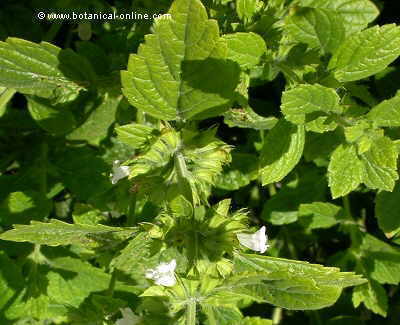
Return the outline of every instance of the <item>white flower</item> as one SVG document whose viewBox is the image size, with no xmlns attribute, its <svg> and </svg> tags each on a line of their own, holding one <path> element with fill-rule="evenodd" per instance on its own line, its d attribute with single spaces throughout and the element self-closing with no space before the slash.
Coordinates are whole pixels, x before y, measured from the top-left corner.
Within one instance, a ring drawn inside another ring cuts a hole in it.
<svg viewBox="0 0 400 325">
<path fill-rule="evenodd" d="M 119 160 L 115 160 L 113 163 L 112 174 L 111 172 L 110 177 L 112 177 L 111 182 L 112 184 L 116 184 L 119 180 L 130 175 L 130 170 L 129 166 L 120 166 L 120 162 Z"/>
<path fill-rule="evenodd" d="M 176 282 L 176 277 L 175 279 L 174 271 L 176 267 L 176 260 L 174 259 L 167 263 L 162 263 L 158 265 L 155 269 L 151 269 L 147 270 L 145 276 L 150 279 L 154 280 L 156 284 L 164 286 L 174 286 Z"/>
<path fill-rule="evenodd" d="M 252 234 L 241 233 L 237 234 L 237 237 L 241 245 L 242 245 L 254 251 L 261 252 L 259 253 L 264 253 L 267 249 L 270 246 L 267 244 L 268 238 L 266 234 L 266 227 L 262 226 L 258 231 Z"/>
</svg>

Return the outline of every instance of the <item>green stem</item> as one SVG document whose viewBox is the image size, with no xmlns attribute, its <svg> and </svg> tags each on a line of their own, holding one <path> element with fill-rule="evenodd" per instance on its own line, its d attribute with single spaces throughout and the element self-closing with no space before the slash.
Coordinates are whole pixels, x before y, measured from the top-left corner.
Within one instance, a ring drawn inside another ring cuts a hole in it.
<svg viewBox="0 0 400 325">
<path fill-rule="evenodd" d="M 186 314 L 186 325 L 196 325 L 196 302 L 195 300 L 191 298 L 189 301 L 188 305 L 187 303 Z"/>
<path fill-rule="evenodd" d="M 133 194 L 133 197 L 132 197 L 128 207 L 127 216 L 126 226 L 129 227 L 131 227 L 135 225 L 136 221 L 135 215 L 136 205 L 136 194 Z"/>
<path fill-rule="evenodd" d="M 353 220 L 352 213 L 351 215 L 351 210 L 350 201 L 348 195 L 347 195 L 343 197 L 343 200 L 342 198 L 344 208 L 346 215 L 348 218 Z"/>
<path fill-rule="evenodd" d="M 50 28 L 46 33 L 44 37 L 43 38 L 44 41 L 49 42 L 53 41 L 55 37 L 59 31 L 62 25 L 61 23 L 53 23 Z"/>
<path fill-rule="evenodd" d="M 295 246 L 287 229 L 284 226 L 282 230 L 285 236 L 285 238 L 289 251 L 291 258 L 298 260 L 298 255 L 297 250 Z"/>
<path fill-rule="evenodd" d="M 280 324 L 280 323 L 282 319 L 282 308 L 280 307 L 275 307 L 273 311 L 272 318 L 272 324 L 275 325 Z"/>
<path fill-rule="evenodd" d="M 274 183 L 272 183 L 268 185 L 268 190 L 271 197 L 275 195 L 277 193 Z"/>
<path fill-rule="evenodd" d="M 188 172 L 185 160 L 183 155 L 179 150 L 175 153 L 174 157 L 174 161 L 178 180 L 178 186 L 181 193 L 192 205 L 194 205 L 192 191 L 189 183 L 187 179 Z"/>
<path fill-rule="evenodd" d="M 357 247 L 361 244 L 362 236 L 361 238 L 361 233 L 359 228 L 360 226 L 352 215 L 351 211 L 351 207 L 349 198 L 348 194 L 342 198 L 345 215 L 347 219 L 348 220 L 352 222 L 348 225 L 348 230 L 347 230 L 350 235 L 353 247 Z"/>
<path fill-rule="evenodd" d="M 41 145 L 40 164 L 41 168 L 40 175 L 40 182 L 39 184 L 40 188 L 40 192 L 45 196 L 47 193 L 47 164 L 48 150 L 48 146 L 47 142 L 43 141 Z"/>
<path fill-rule="evenodd" d="M 107 292 L 107 295 L 111 297 L 113 296 L 114 291 L 116 283 L 116 274 L 115 269 L 112 273 L 109 285 Z"/>
</svg>

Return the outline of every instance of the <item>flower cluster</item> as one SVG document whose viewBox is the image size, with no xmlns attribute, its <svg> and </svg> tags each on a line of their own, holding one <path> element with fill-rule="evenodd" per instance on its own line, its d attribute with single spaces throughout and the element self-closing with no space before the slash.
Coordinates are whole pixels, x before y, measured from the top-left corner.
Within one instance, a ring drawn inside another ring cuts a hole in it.
<svg viewBox="0 0 400 325">
<path fill-rule="evenodd" d="M 158 265 L 156 268 L 147 270 L 145 275 L 147 279 L 152 279 L 156 284 L 168 287 L 173 286 L 176 284 L 175 270 L 177 265 L 175 259 L 174 259 L 167 263 L 164 262 Z M 267 244 L 268 238 L 266 234 L 266 227 L 262 226 L 258 231 L 252 234 L 242 233 L 237 234 L 237 239 L 239 240 L 240 244 L 252 250 L 257 252 L 264 253 L 268 249 L 269 245 Z"/>
</svg>

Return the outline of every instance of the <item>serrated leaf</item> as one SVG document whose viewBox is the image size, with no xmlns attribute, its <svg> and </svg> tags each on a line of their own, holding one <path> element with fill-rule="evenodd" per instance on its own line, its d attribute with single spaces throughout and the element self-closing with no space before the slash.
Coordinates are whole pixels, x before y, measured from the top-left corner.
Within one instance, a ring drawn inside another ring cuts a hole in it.
<svg viewBox="0 0 400 325">
<path fill-rule="evenodd" d="M 375 212 L 375 216 L 378 220 L 378 224 L 380 229 L 386 233 L 386 236 L 391 237 L 392 233 L 396 233 L 400 228 L 400 217 L 399 219 L 400 211 L 400 204 L 399 206 L 400 198 L 400 184 L 397 183 L 392 192 L 382 191 L 377 194 L 376 199 Z"/>
<path fill-rule="evenodd" d="M 305 136 L 304 127 L 300 125 L 298 126 L 292 124 L 282 119 L 277 124 L 266 136 L 264 146 L 261 153 L 260 162 L 260 169 L 262 184 L 265 185 L 279 181 L 285 177 L 298 163 L 302 155 L 304 146 Z"/>
<path fill-rule="evenodd" d="M 337 80 L 341 82 L 346 82 L 353 81 L 365 78 L 377 73 L 384 69 L 400 55 L 400 27 L 393 24 L 388 24 L 381 26 L 374 26 L 350 37 L 345 40 L 334 54 L 329 63 L 329 68 L 334 70 L 334 74 Z"/>
<path fill-rule="evenodd" d="M 327 228 L 331 227 L 338 223 L 343 217 L 343 213 L 342 208 L 333 204 L 326 202 L 314 202 L 310 204 L 301 204 L 299 210 L 299 214 L 300 220 L 308 229 Z"/>
<path fill-rule="evenodd" d="M 336 49 L 340 46 L 345 37 L 345 30 L 342 16 L 337 12 L 327 9 L 301 8 L 296 10 L 295 14 L 288 17 L 285 28 L 291 38 L 299 42 L 304 43 L 310 46 L 310 48 L 321 48 L 323 53 L 334 53 Z"/>
<path fill-rule="evenodd" d="M 341 145 L 336 148 L 331 157 L 328 168 L 328 175 L 329 185 L 333 198 L 343 196 L 356 189 L 363 179 L 364 171 L 363 165 L 357 154 L 356 146 L 346 145 Z"/>
<path fill-rule="evenodd" d="M 316 84 L 314 85 L 300 85 L 297 87 L 284 92 L 282 96 L 282 100 L 281 109 L 287 120 L 296 124 L 303 124 L 314 120 L 321 117 L 327 117 L 329 113 L 341 114 L 343 108 L 339 105 L 340 99 L 335 90 Z"/>
<path fill-rule="evenodd" d="M 123 91 L 131 104 L 153 116 L 165 120 L 188 119 L 193 118 L 200 113 L 204 116 L 215 116 L 226 110 L 234 95 L 234 91 L 238 83 L 239 71 L 237 64 L 226 60 L 227 48 L 225 42 L 219 36 L 219 31 L 217 22 L 213 20 L 208 20 L 206 11 L 200 0 L 175 0 L 169 12 L 171 19 L 155 19 L 154 34 L 147 35 L 145 43 L 140 46 L 137 53 L 130 56 L 127 71 L 121 71 Z M 211 73 L 214 77 L 208 78 Z"/>
<path fill-rule="evenodd" d="M 7 106 L 8 103 L 16 92 L 16 90 L 11 88 L 0 87 L 0 117 L 2 117 L 6 110 Z"/>
<path fill-rule="evenodd" d="M 301 310 L 317 309 L 329 306 L 336 302 L 343 288 L 350 286 L 358 285 L 367 282 L 359 276 L 352 273 L 342 272 L 337 268 L 323 266 L 300 261 L 246 254 L 234 254 L 234 270 L 236 275 L 226 281 L 222 288 L 226 287 L 230 292 L 241 295 L 260 302 L 267 302 L 283 308 Z"/>
<path fill-rule="evenodd" d="M 94 79 L 94 73 L 89 63 L 69 49 L 63 50 L 47 42 L 43 42 L 39 44 L 16 38 L 9 38 L 4 42 L 0 42 L 0 86 L 12 88 L 22 92 L 40 92 L 36 94 L 47 97 L 58 91 L 57 88 L 62 87 L 65 92 L 77 93 L 82 89 L 86 88 L 90 82 Z"/>
<path fill-rule="evenodd" d="M 397 158 L 399 153 L 395 144 L 392 140 L 387 137 L 382 136 L 374 140 L 371 145 L 370 149 L 361 155 L 361 160 L 364 166 L 363 171 L 363 181 L 369 188 L 376 189 L 380 189 L 388 191 L 392 191 L 394 187 L 395 182 L 398 178 L 397 167 Z"/>
<path fill-rule="evenodd" d="M 19 242 L 30 242 L 35 244 L 52 246 L 67 245 L 71 244 L 94 248 L 100 247 L 106 245 L 113 245 L 133 236 L 135 232 L 135 228 L 124 228 L 99 225 L 94 226 L 88 225 L 69 224 L 52 218 L 51 222 L 47 223 L 32 221 L 30 225 L 14 225 L 14 229 L 5 232 L 0 235 L 0 239 Z"/>
<path fill-rule="evenodd" d="M 274 117 L 263 117 L 255 113 L 251 108 L 247 106 L 247 107 L 236 109 L 231 109 L 224 114 L 224 121 L 229 127 L 233 127 L 248 128 L 259 130 L 267 130 L 271 129 L 275 126 L 278 121 L 278 119 Z"/>
<path fill-rule="evenodd" d="M 330 10 L 340 15 L 343 19 L 346 32 L 346 36 L 362 30 L 379 15 L 379 10 L 373 2 L 369 0 L 323 0 L 325 1 L 317 0 L 301 0 L 301 4 L 305 6 L 316 8 L 321 8 Z"/>
<path fill-rule="evenodd" d="M 259 63 L 261 57 L 266 53 L 267 49 L 265 42 L 263 38 L 257 34 L 250 32 L 248 33 L 238 32 L 231 34 L 225 34 L 223 37 L 227 43 L 228 51 L 227 58 L 239 64 L 242 69 L 249 69 L 255 66 Z"/>
<path fill-rule="evenodd" d="M 156 129 L 152 127 L 145 125 L 136 123 L 132 123 L 121 126 L 115 128 L 118 138 L 121 142 L 126 144 L 136 149 L 143 149 L 150 144 L 150 140 L 156 136 L 159 135 Z"/>
<path fill-rule="evenodd" d="M 353 304 L 356 308 L 362 303 L 369 309 L 375 313 L 380 315 L 386 317 L 388 306 L 388 298 L 385 291 L 384 287 L 377 282 L 373 280 L 369 280 L 369 282 L 359 286 L 354 289 L 352 297 Z"/>
<path fill-rule="evenodd" d="M 400 127 L 400 94 L 395 94 L 397 95 L 387 100 L 383 101 L 371 109 L 371 111 L 367 114 L 367 118 L 372 122 L 378 127 Z"/>
<path fill-rule="evenodd" d="M 76 121 L 74 116 L 71 111 L 65 108 L 57 109 L 53 106 L 49 100 L 31 96 L 32 97 L 28 97 L 28 108 L 30 113 L 32 117 L 38 124 L 41 128 L 54 135 L 60 135 L 65 134 L 71 131 L 76 125 Z"/>
</svg>

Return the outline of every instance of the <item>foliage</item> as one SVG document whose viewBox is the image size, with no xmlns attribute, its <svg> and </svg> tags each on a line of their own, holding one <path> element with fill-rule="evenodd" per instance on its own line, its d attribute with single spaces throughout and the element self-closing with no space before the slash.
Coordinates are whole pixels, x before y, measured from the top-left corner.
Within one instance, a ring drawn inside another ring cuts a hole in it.
<svg viewBox="0 0 400 325">
<path fill-rule="evenodd" d="M 354 0 L 143 0 L 133 2 L 93 0 L 88 2 L 31 0 L 19 2 L 5 1 L 0 10 L 0 324 L 117 324 L 253 325 L 286 324 L 397 324 L 400 315 L 399 300 L 400 260 L 399 177 L 397 167 L 399 152 L 400 103 L 398 61 L 400 54 L 400 28 L 390 20 L 390 1 Z M 154 19 L 43 21 L 34 18 L 40 10 L 61 12 L 169 14 Z"/>
</svg>

